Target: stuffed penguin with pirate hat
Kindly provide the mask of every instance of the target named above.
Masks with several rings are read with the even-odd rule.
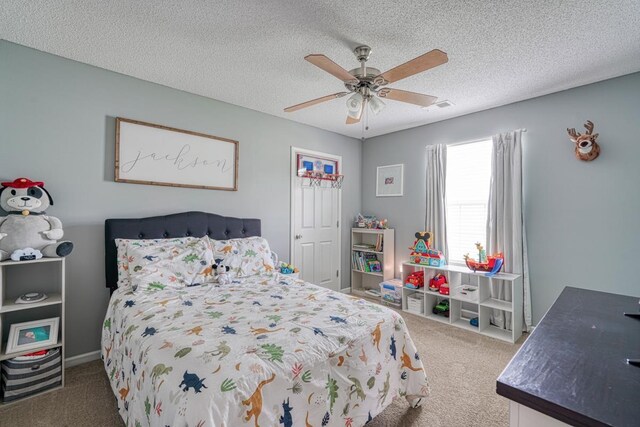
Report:
[[[60,241],[63,236],[62,223],[58,218],[46,215],[45,210],[53,204],[53,200],[45,188],[43,182],[35,182],[25,178],[19,178],[11,182],[2,182],[0,192],[0,207],[7,212],[7,216],[0,216],[0,262],[9,259],[34,259],[21,257],[25,249],[35,249],[35,253],[39,252],[46,257],[64,257],[70,254],[74,245],[68,241]]]

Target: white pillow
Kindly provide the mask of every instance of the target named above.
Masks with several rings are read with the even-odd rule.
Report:
[[[268,242],[262,237],[250,237],[246,238],[223,240],[211,240],[213,252],[214,261],[230,267],[230,272],[233,276],[240,277],[245,277],[259,274],[272,273],[275,267],[273,262],[272,255]]]
[[[118,288],[125,287],[123,288],[130,287],[130,269],[134,269],[136,265],[130,266],[130,263],[134,261],[127,253],[127,249],[130,244],[133,247],[156,247],[181,245],[198,240],[200,239],[193,237],[180,237],[182,238],[158,239],[115,239],[117,250],[117,265],[118,279],[117,284]]]
[[[168,287],[175,288],[181,288],[212,279],[212,273],[213,255],[209,239],[205,237],[198,239],[194,239],[184,242],[179,241],[163,242],[151,245],[142,245],[135,241],[128,242],[127,253],[129,264],[129,272],[131,287],[137,292],[141,290],[157,291]]]

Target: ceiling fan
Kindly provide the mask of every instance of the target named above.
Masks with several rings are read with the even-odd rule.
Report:
[[[361,66],[348,71],[343,68],[324,55],[320,54],[307,55],[304,59],[343,81],[348,92],[339,92],[285,108],[284,112],[292,112],[353,93],[347,100],[348,115],[345,124],[354,124],[360,122],[368,103],[373,114],[378,114],[386,105],[380,98],[387,99],[413,104],[422,107],[427,107],[436,102],[437,97],[413,92],[385,87],[387,85],[446,63],[448,59],[446,52],[435,49],[382,73],[378,69],[365,66],[372,50],[369,46],[363,45],[355,48],[354,53]]]

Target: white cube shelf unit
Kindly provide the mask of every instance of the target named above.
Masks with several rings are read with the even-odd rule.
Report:
[[[364,292],[370,289],[381,290],[379,285],[382,281],[394,278],[394,229],[378,229],[352,228],[351,237],[351,292],[357,296],[372,296]],[[381,272],[369,272],[365,271],[356,264],[353,257],[357,252],[378,260],[381,265]],[[382,248],[376,250],[375,246],[379,238],[382,242]],[[375,248],[362,248],[367,245],[373,245]]]
[[[509,342],[514,343],[520,338],[522,331],[523,284],[521,275],[506,273],[499,273],[491,277],[486,277],[484,272],[473,272],[466,267],[451,265],[440,267],[434,267],[405,262],[402,269],[402,280],[404,285],[409,274],[416,271],[424,271],[425,287],[418,289],[403,288],[402,310],[407,312],[440,322]],[[511,330],[499,328],[490,324],[490,318],[494,309],[504,311],[512,314],[512,326]],[[428,290],[429,279],[440,273],[445,275],[450,288],[450,295],[444,295]],[[491,287],[495,284],[511,288],[512,301],[500,300],[491,298]],[[422,296],[424,307],[423,315],[409,310],[407,298],[414,293]],[[450,306],[449,317],[433,313],[433,308],[444,299],[449,299]],[[460,293],[455,289],[463,285],[477,287],[476,291],[469,292],[465,295]],[[474,317],[478,317],[478,327],[471,325],[469,320]]]
[[[35,393],[27,397],[7,403],[0,403],[0,407],[13,404],[64,387],[65,347],[64,343],[65,327],[65,258],[42,258],[34,261],[15,261],[7,260],[0,263],[0,361],[14,358],[21,355],[38,351],[59,348],[61,353],[61,361],[62,367],[61,382],[59,386]],[[59,323],[57,343],[44,345],[40,347],[21,352],[7,353],[7,335],[11,324],[44,319],[54,317],[59,317]],[[42,301],[29,304],[17,304],[15,301],[17,297],[26,292],[41,291],[45,292],[49,298]],[[12,269],[21,270],[21,280],[15,281]]]

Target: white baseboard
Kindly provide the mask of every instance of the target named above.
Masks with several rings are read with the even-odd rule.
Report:
[[[351,293],[351,287],[347,287],[340,289],[340,291],[338,292],[345,293]]]
[[[90,352],[70,357],[65,359],[65,368],[68,368],[100,359],[101,351],[97,349],[97,351]]]

